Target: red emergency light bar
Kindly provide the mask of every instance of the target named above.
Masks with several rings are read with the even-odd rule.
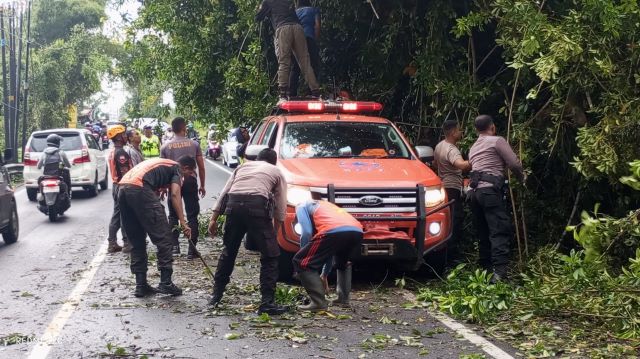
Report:
[[[363,102],[359,101],[343,102],[319,101],[286,101],[279,105],[280,109],[290,112],[344,112],[351,113],[374,112],[382,111],[383,107],[382,104],[375,102]]]

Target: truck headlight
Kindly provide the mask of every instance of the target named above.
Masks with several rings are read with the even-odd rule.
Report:
[[[308,187],[289,185],[287,193],[287,200],[288,204],[292,206],[296,206],[304,202],[312,199],[311,193]]]
[[[425,187],[425,203],[426,207],[433,207],[438,205],[444,202],[446,195],[446,193],[443,187]]]

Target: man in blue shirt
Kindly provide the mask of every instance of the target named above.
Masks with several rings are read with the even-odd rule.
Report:
[[[296,209],[297,220],[301,227],[301,248],[295,255],[293,259],[293,265],[299,279],[310,297],[310,304],[298,307],[302,310],[317,311],[326,310],[328,306],[325,296],[324,286],[318,272],[334,255],[336,256],[337,282],[338,299],[332,303],[342,306],[349,306],[349,296],[351,289],[351,267],[348,263],[349,256],[353,249],[359,246],[363,237],[363,228],[359,221],[345,210],[327,201],[312,201],[299,204]]]
[[[320,35],[321,20],[320,19],[320,12],[318,8],[312,6],[310,0],[299,0],[296,14],[303,28],[310,60],[311,66],[317,80],[319,78],[320,60],[319,49],[317,45]],[[289,89],[291,97],[296,97],[297,95],[299,84],[299,79],[301,70],[296,61],[292,61],[291,73],[289,79]]]

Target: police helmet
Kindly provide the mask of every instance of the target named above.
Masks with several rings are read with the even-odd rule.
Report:
[[[51,134],[47,137],[46,141],[48,146],[55,147],[59,147],[61,142],[63,141],[63,138],[60,136],[56,134]]]

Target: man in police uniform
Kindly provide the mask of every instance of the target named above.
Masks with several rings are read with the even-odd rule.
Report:
[[[172,128],[175,135],[171,140],[163,144],[160,152],[161,158],[166,158],[174,161],[184,156],[189,156],[196,159],[200,183],[198,188],[198,179],[195,175],[189,176],[185,176],[181,191],[189,225],[192,230],[192,236],[188,250],[187,259],[192,259],[199,256],[195,246],[198,240],[199,235],[198,226],[198,217],[200,213],[199,196],[204,197],[206,193],[205,186],[205,170],[204,161],[201,149],[198,143],[186,137],[187,125],[186,120],[181,117],[176,117],[172,122]],[[180,254],[179,239],[179,232],[174,230],[173,235],[173,254]],[[172,207],[169,207],[169,223],[174,229],[178,221],[178,217]]]
[[[288,309],[275,304],[275,292],[278,273],[278,259],[280,252],[276,238],[276,234],[285,219],[287,183],[282,173],[276,166],[277,154],[273,149],[265,149],[258,154],[257,161],[248,162],[239,167],[226,184],[213,211],[209,227],[210,237],[214,237],[216,233],[217,219],[220,214],[226,215],[223,242],[224,246],[219,259],[214,279],[214,287],[210,305],[217,306],[221,300],[226,286],[230,280],[241,241],[246,233],[261,254],[260,289],[262,297],[258,312],[273,315],[283,314]]]
[[[117,233],[121,228],[121,216],[118,201],[118,184],[122,178],[133,166],[130,155],[124,148],[127,142],[126,129],[123,125],[115,125],[108,128],[107,133],[108,138],[114,143],[114,147],[110,152],[108,156],[109,171],[111,175],[113,184],[112,189],[112,195],[114,202],[114,207],[112,217],[109,225],[108,242],[108,253],[115,253],[124,249],[117,244]],[[122,234],[125,252],[130,252],[131,248],[124,230],[123,229]]]
[[[293,259],[293,265],[299,279],[310,297],[310,304],[298,307],[302,310],[317,311],[326,310],[328,306],[325,296],[324,285],[318,273],[326,262],[335,255],[336,261],[335,266],[337,270],[337,290],[338,298],[333,304],[348,307],[351,285],[352,268],[348,262],[350,254],[354,248],[358,248],[363,238],[363,227],[360,222],[345,210],[328,201],[317,201],[311,200],[296,206],[296,218],[301,227],[302,231],[300,242],[305,243],[296,254]]]
[[[160,154],[160,148],[161,144],[160,140],[153,132],[153,127],[150,125],[145,125],[144,128],[142,139],[140,147],[144,156],[146,159],[158,157]]]
[[[173,257],[171,252],[172,242],[172,231],[167,220],[164,208],[158,196],[159,192],[169,188],[171,193],[170,202],[179,218],[185,236],[191,236],[191,231],[184,217],[180,191],[183,178],[191,175],[197,165],[193,158],[186,156],[176,161],[165,159],[152,159],[144,161],[127,172],[119,183],[119,195],[118,199],[122,217],[122,225],[132,246],[130,267],[136,278],[135,297],[142,297],[157,292],[174,295],[181,295],[183,291],[172,282],[172,267]],[[157,249],[157,265],[161,276],[160,283],[157,289],[150,286],[147,282],[147,268],[148,262],[146,246],[146,240],[147,234]]]
[[[494,282],[506,279],[509,259],[510,243],[513,237],[513,233],[504,195],[505,183],[505,168],[509,168],[518,180],[523,181],[525,179],[522,165],[505,139],[496,135],[496,128],[492,118],[487,115],[480,115],[475,119],[474,124],[479,137],[470,150],[469,158],[472,168],[470,185],[471,189],[471,205],[477,234],[479,238],[479,265],[493,273],[492,281]]]
[[[435,148],[434,153],[434,165],[437,169],[438,174],[441,179],[449,200],[455,200],[452,206],[452,234],[451,238],[447,244],[447,258],[454,263],[460,259],[460,249],[463,233],[464,211],[462,200],[463,178],[463,172],[467,172],[472,169],[469,161],[464,160],[456,144],[462,139],[463,134],[456,120],[448,120],[444,122],[442,127],[445,137]]]

